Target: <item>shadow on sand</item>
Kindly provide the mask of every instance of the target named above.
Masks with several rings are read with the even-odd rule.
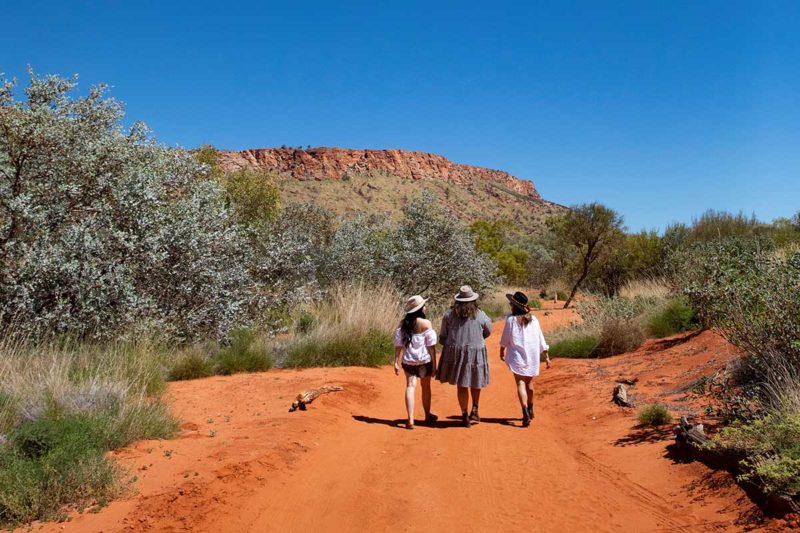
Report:
[[[405,419],[385,419],[359,415],[353,415],[352,418],[357,421],[372,424],[378,424],[405,429]],[[434,423],[427,423],[421,420],[416,421],[415,425],[422,427],[444,428],[460,426],[460,417],[458,422],[440,419]]]
[[[372,417],[361,415],[353,415],[352,417],[355,421],[371,424],[379,424],[398,428],[405,429],[405,419],[385,419]],[[449,416],[444,419],[441,418],[434,423],[427,423],[421,420],[416,421],[416,425],[422,427],[445,428],[461,427],[461,417],[456,415]],[[521,425],[521,419],[513,418],[482,418],[480,423],[497,424],[514,427],[520,427]],[[515,424],[516,420],[520,422],[519,424]]]
[[[638,427],[632,432],[624,437],[620,438],[614,442],[614,446],[625,446],[657,442],[667,440],[674,438],[674,430],[672,426],[663,426],[661,427]]]

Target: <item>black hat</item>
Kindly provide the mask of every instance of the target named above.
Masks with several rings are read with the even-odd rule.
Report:
[[[513,294],[506,294],[507,299],[514,305],[525,311],[529,311],[530,310],[528,306],[529,298],[523,293],[518,291]]]

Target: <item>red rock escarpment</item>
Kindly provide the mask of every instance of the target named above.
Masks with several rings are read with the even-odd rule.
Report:
[[[298,149],[288,148],[269,148],[238,151],[218,151],[220,164],[225,171],[248,167],[253,167],[288,175],[299,180],[340,180],[352,175],[379,173],[384,173],[414,180],[432,179],[464,184],[477,180],[493,181],[532,199],[542,199],[533,183],[513,176],[503,171],[455,163],[442,156],[425,152],[398,150],[368,150],[329,148]]]

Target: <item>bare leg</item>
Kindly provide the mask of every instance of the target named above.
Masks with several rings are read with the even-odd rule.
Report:
[[[533,378],[528,378],[527,385],[527,403],[531,417],[533,417],[534,395],[534,389]]]
[[[479,388],[470,388],[470,391],[472,399],[472,404],[477,407],[479,404],[481,389]]]
[[[528,405],[527,385],[524,377],[515,374],[514,377],[515,378],[518,397],[521,407],[524,408]]]
[[[457,386],[457,391],[458,401],[461,408],[462,412],[466,412],[468,407],[469,393],[469,388]]]
[[[431,376],[427,376],[422,378],[421,379],[422,397],[422,401],[425,414],[426,418],[430,415],[431,409]]]
[[[416,376],[411,375],[406,372],[407,384],[405,398],[408,416],[408,423],[411,427],[414,423],[414,406],[415,398]]]

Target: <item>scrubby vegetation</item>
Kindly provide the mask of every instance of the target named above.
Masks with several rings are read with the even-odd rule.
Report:
[[[672,421],[672,417],[667,407],[663,405],[646,405],[641,407],[638,413],[637,418],[640,424],[644,426],[659,426],[671,423]]]
[[[125,477],[104,452],[138,439],[170,437],[177,427],[161,397],[165,382],[291,366],[379,365],[388,362],[403,298],[418,292],[430,298],[432,315],[440,314],[459,285],[468,284],[485,295],[479,304],[496,319],[509,312],[504,290],[486,292],[502,283],[540,289],[539,298],[577,304],[583,323],[548,336],[554,357],[605,357],[636,349],[646,336],[663,337],[701,326],[716,328],[748,354],[728,389],[742,391],[757,407],[720,433],[718,444],[745,454],[746,478],[759,480],[767,490],[796,492],[800,461],[796,445],[800,351],[800,215],[766,224],[752,217],[709,211],[689,225],[675,224],[660,235],[650,230],[628,235],[619,214],[599,203],[582,205],[528,231],[506,220],[478,221],[467,228],[431,194],[410,195],[399,216],[341,218],[315,205],[282,203],[278,176],[247,170],[224,173],[211,146],[191,152],[159,146],[143,124],[123,127],[123,107],[98,86],[75,98],[75,79],[32,76],[23,100],[15,98],[16,84],[5,80],[0,87],[0,333],[5,342],[0,347],[0,525],[54,517],[73,506],[101,505],[125,488]],[[522,289],[538,308],[535,289]]]
[[[170,438],[177,429],[177,424],[160,398],[164,383],[159,346],[154,342],[116,343],[110,345],[58,344],[32,346],[7,340],[0,348],[0,486],[0,524],[11,524],[38,519],[59,517],[65,506],[102,505],[126,487],[121,473],[105,452],[136,440],[151,438]]]

